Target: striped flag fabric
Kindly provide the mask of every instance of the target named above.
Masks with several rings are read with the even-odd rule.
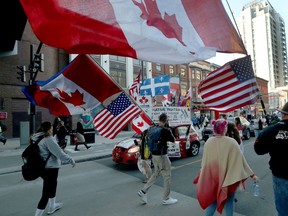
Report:
[[[138,134],[140,134],[147,129],[154,123],[152,121],[143,111],[139,116],[134,119],[132,123],[132,129]]]
[[[94,121],[93,119],[94,126],[97,130],[101,136],[106,137],[104,138],[114,139],[121,130],[138,115],[141,113],[141,109],[132,102],[127,95],[123,92],[122,92],[112,102],[97,114],[94,117]]]
[[[227,63],[218,69],[208,74],[207,78],[201,82],[198,88],[198,92],[206,106],[210,109],[223,112],[229,112],[242,107],[248,105],[252,104],[256,102],[259,96],[259,92],[253,70],[250,55],[242,58],[231,61]]]
[[[142,70],[140,69],[139,73],[138,74],[132,84],[129,89],[129,95],[133,97],[135,101],[139,93],[140,78]]]
[[[153,97],[156,95],[162,95],[169,94],[170,92],[170,76],[168,75],[162,75],[154,78],[152,78],[144,79],[140,87],[140,95],[150,95]]]
[[[164,64],[178,64],[192,62],[200,60],[205,60],[215,56],[216,52],[233,53],[245,53],[245,49],[238,34],[225,10],[221,0],[174,0],[170,1],[164,0],[159,0],[155,1],[149,0],[123,0],[119,1],[103,0],[20,0],[34,33],[40,41],[49,46],[64,49],[67,53],[90,54],[108,54],[122,56],[126,56],[137,59]]]

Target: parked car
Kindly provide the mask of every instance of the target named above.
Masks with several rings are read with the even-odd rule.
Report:
[[[172,132],[176,139],[174,143],[168,142],[168,156],[171,158],[183,158],[191,156],[195,156],[199,154],[200,146],[199,136],[195,129],[192,125],[188,124],[184,124],[172,127],[171,128]],[[134,140],[140,141],[141,136],[139,134],[135,134],[131,137],[123,140],[116,144],[112,151],[112,158],[114,162],[122,164],[137,164],[138,158],[140,151],[140,147],[134,143]]]

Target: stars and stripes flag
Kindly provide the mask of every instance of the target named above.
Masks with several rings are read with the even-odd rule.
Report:
[[[141,109],[132,102],[127,95],[123,92],[122,93],[118,95],[116,99],[111,102],[108,106],[95,115],[93,122],[95,127],[101,136],[106,137],[104,138],[114,139],[119,132],[130,122],[138,115],[141,113]]]
[[[138,74],[132,84],[129,89],[129,95],[133,97],[135,101],[139,93],[140,79],[141,73],[142,71],[141,68]]]
[[[231,61],[227,63],[218,69],[208,74],[207,78],[201,82],[198,88],[199,94],[205,104],[209,109],[224,112],[228,112],[244,106],[252,104],[256,102],[259,96],[259,92],[253,70],[250,55],[242,58]]]
[[[199,60],[205,60],[215,56],[216,52],[237,53],[245,53],[245,49],[241,40],[227,14],[221,0],[174,0],[170,1],[164,0],[159,0],[155,1],[149,0],[123,0],[119,1],[103,0],[20,0],[34,33],[40,41],[50,46],[64,49],[67,53],[90,54],[109,54],[129,57],[162,64],[178,64],[192,62]]]

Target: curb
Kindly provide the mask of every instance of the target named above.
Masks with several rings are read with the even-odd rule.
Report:
[[[86,155],[82,156],[74,157],[76,164],[78,163],[90,161],[101,159],[105,158],[112,157],[112,154],[105,154],[97,156],[95,155],[88,156]],[[7,168],[4,168],[0,169],[0,175],[10,174],[12,173],[21,172],[21,168],[22,164],[20,166],[16,166]]]

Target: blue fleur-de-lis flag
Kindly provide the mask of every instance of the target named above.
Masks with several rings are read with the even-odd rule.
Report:
[[[170,92],[170,76],[168,75],[164,75],[160,76],[153,78],[144,79],[140,87],[140,95],[151,95],[152,97],[156,95],[162,95],[169,94]]]

